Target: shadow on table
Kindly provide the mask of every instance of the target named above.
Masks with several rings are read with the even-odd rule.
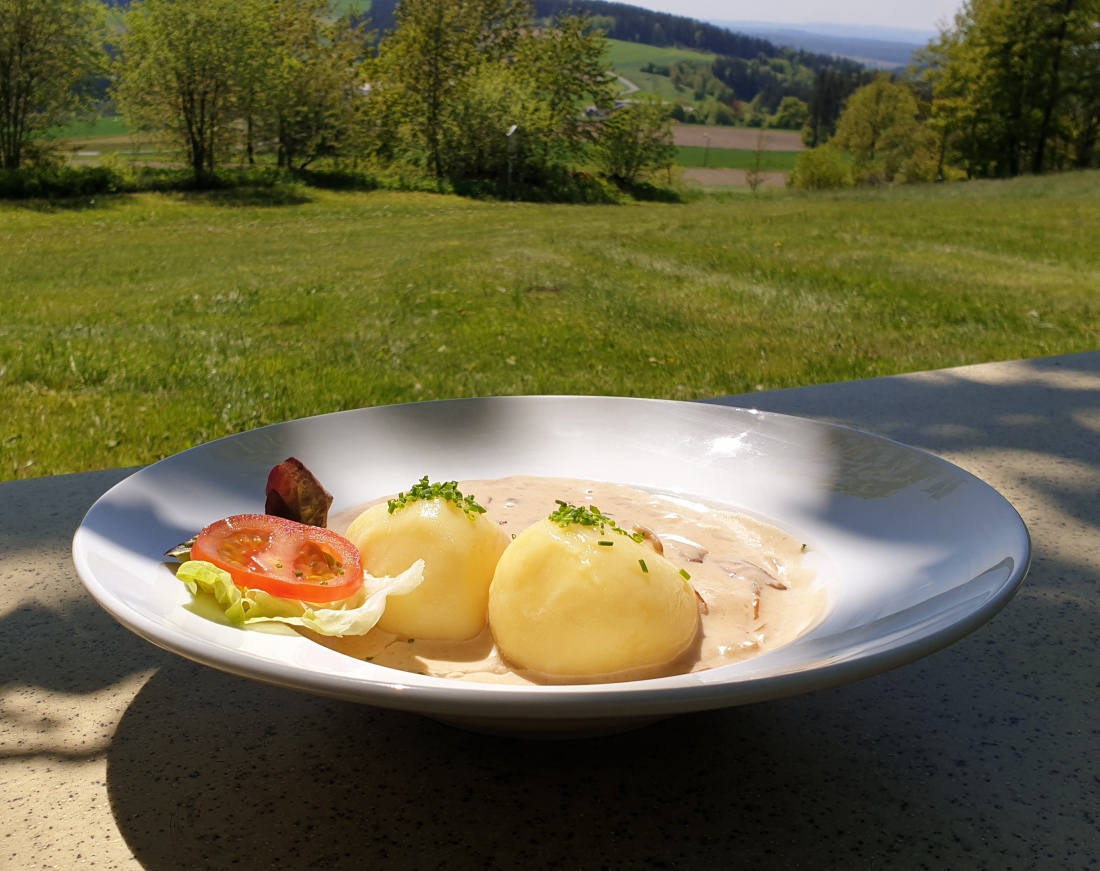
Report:
[[[1096,526],[1100,521],[1100,375],[1100,353],[1086,353],[1010,364],[1012,376],[996,382],[981,379],[988,370],[963,368],[905,378],[882,378],[719,398],[710,402],[822,419],[857,427],[938,454],[954,453],[957,463],[968,452],[1002,451],[1012,461],[1032,453],[1063,474],[1048,479],[1024,470],[1020,480],[1074,519]],[[1002,493],[1015,502],[1015,495],[1002,485]]]
[[[108,786],[114,816],[135,857],[150,871],[205,868],[623,868],[656,867],[723,868],[839,867],[868,850],[885,861],[937,840],[950,849],[952,838],[977,848],[980,834],[961,831],[949,781],[934,774],[941,766],[935,728],[921,726],[920,700],[885,683],[857,692],[836,692],[733,710],[682,717],[617,737],[561,742],[527,742],[468,734],[410,715],[300,696],[174,662],[148,682],[124,716],[109,753]],[[948,777],[969,763],[962,749],[944,765]],[[898,731],[897,716],[911,724]]]

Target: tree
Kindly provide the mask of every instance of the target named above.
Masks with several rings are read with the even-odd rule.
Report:
[[[1064,101],[1055,122],[1062,124],[1061,133],[1066,145],[1067,157],[1072,166],[1081,169],[1100,165],[1100,150],[1097,145],[1100,134],[1100,50],[1089,51],[1078,48],[1073,63],[1068,65],[1063,81],[1064,89]],[[1100,45],[1100,23],[1094,20],[1092,26],[1095,37],[1094,45]]]
[[[757,132],[751,163],[745,175],[746,184],[754,194],[765,178],[764,171],[764,153],[768,144],[768,138],[764,129],[760,128]]]
[[[794,130],[801,130],[807,122],[809,117],[809,108],[807,103],[793,96],[783,97],[776,113],[769,121],[769,126],[779,129]]]
[[[590,18],[579,15],[562,15],[550,26],[528,29],[517,45],[515,66],[518,75],[529,84],[533,97],[540,105],[544,123],[538,145],[544,165],[550,161],[549,151],[557,146],[571,153],[588,139],[592,129],[579,109],[587,103],[604,112],[612,108],[617,81],[606,66],[607,43],[602,31],[595,28]],[[529,119],[518,119],[529,129],[533,127]]]
[[[116,101],[132,130],[166,132],[180,144],[197,179],[211,171],[239,133],[235,126],[240,116],[241,82],[246,79],[247,62],[256,54],[255,40],[266,31],[262,24],[266,10],[264,0],[139,0],[125,15],[117,71]]]
[[[422,151],[428,171],[439,180],[446,174],[447,141],[479,65],[509,57],[530,21],[530,8],[526,0],[401,0],[395,11],[396,30],[381,42],[378,58],[371,68],[371,93],[383,115],[380,122],[401,127],[400,138]]]
[[[831,145],[851,155],[853,175],[860,181],[869,182],[893,181],[911,156],[921,134],[920,108],[917,100],[910,89],[885,73],[851,94],[838,121]]]
[[[303,169],[319,157],[340,154],[352,134],[363,98],[360,88],[365,81],[361,67],[368,36],[361,26],[352,25],[346,18],[329,23],[330,0],[276,0],[269,55],[261,67],[265,73],[260,89],[264,97],[261,106],[276,145],[278,165],[290,169]]]
[[[602,173],[609,179],[624,184],[635,184],[646,174],[669,168],[675,159],[675,149],[669,115],[660,101],[653,99],[640,99],[618,108],[604,121],[594,147],[594,158]]]
[[[870,77],[863,73],[828,67],[817,71],[807,109],[807,119],[802,131],[802,138],[806,145],[812,148],[826,143],[833,134],[845,101],[857,88],[869,82]]]
[[[544,174],[573,154],[590,139],[593,126],[581,111],[586,104],[609,110],[616,86],[603,61],[607,42],[587,17],[567,15],[535,28],[526,0],[402,0],[396,11],[397,29],[381,42],[378,58],[370,67],[370,104],[377,157],[405,157],[438,179],[502,178],[511,173],[529,177]]]
[[[106,68],[104,10],[98,0],[0,0],[0,167],[11,170],[20,168],[34,139],[87,104],[93,93],[95,77]]]
[[[1100,52],[1100,0],[969,0],[955,18],[954,26],[945,30],[929,48],[924,59],[934,91],[933,115],[939,120],[946,140],[957,150],[972,175],[1011,176],[1027,171],[1041,172],[1073,164],[1088,165],[1095,138],[1087,134],[1098,102],[1097,56]]]
[[[537,160],[534,154],[543,145],[550,122],[548,108],[536,99],[529,83],[524,81],[512,66],[483,62],[468,74],[465,85],[448,110],[450,122],[445,138],[442,159],[444,175],[454,180],[475,178],[508,180],[510,176],[522,178]],[[522,126],[515,122],[522,118]]]

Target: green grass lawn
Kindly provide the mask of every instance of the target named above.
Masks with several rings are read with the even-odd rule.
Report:
[[[739,149],[706,148],[694,146],[678,146],[676,161],[678,165],[688,167],[730,168],[748,170],[754,167],[756,156],[755,151]],[[793,170],[800,152],[761,151],[759,170],[770,172],[789,172]]]
[[[71,123],[61,127],[52,128],[49,133],[49,138],[67,140],[113,137],[124,137],[128,135],[128,129],[120,116],[110,115],[102,115],[91,119]]]
[[[737,194],[676,204],[577,206],[502,203],[414,193],[335,193],[296,189],[254,194],[117,196],[65,204],[0,203],[0,403],[0,480],[143,463],[223,435],[281,420],[359,406],[475,395],[565,393],[694,398],[1096,348],[1100,319],[1099,172],[1060,177],[810,196]]]
[[[621,73],[634,72],[651,63],[658,65],[670,65],[679,61],[687,61],[710,64],[717,57],[712,53],[669,47],[665,48],[617,40],[608,40],[608,59],[617,71]]]

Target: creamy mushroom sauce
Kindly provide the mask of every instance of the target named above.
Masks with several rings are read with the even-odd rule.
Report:
[[[562,478],[516,477],[459,482],[461,493],[474,496],[487,510],[487,516],[512,535],[549,516],[559,499],[575,505],[594,505],[624,528],[645,527],[659,538],[665,557],[688,572],[701,601],[701,629],[698,641],[683,657],[656,672],[610,675],[567,682],[601,682],[700,671],[743,660],[788,643],[809,629],[823,614],[827,595],[813,572],[804,564],[804,545],[781,530],[745,515],[677,495],[648,492],[622,485]],[[562,679],[513,668],[496,651],[488,626],[478,637],[459,643],[400,638],[377,629],[360,637],[326,638],[302,630],[303,634],[338,652],[392,668],[460,680],[522,684],[563,683]],[[332,517],[330,526],[341,533],[370,503]]]

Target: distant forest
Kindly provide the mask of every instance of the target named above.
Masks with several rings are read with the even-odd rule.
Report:
[[[854,61],[839,59],[834,56],[781,47],[765,39],[735,32],[687,17],[651,11],[629,5],[601,0],[533,0],[536,16],[551,17],[571,11],[587,13],[597,19],[609,38],[663,47],[679,46],[712,53],[726,57],[752,60],[762,55],[769,58],[783,58],[816,72],[826,68],[842,69],[852,72],[862,70],[862,65]]]

